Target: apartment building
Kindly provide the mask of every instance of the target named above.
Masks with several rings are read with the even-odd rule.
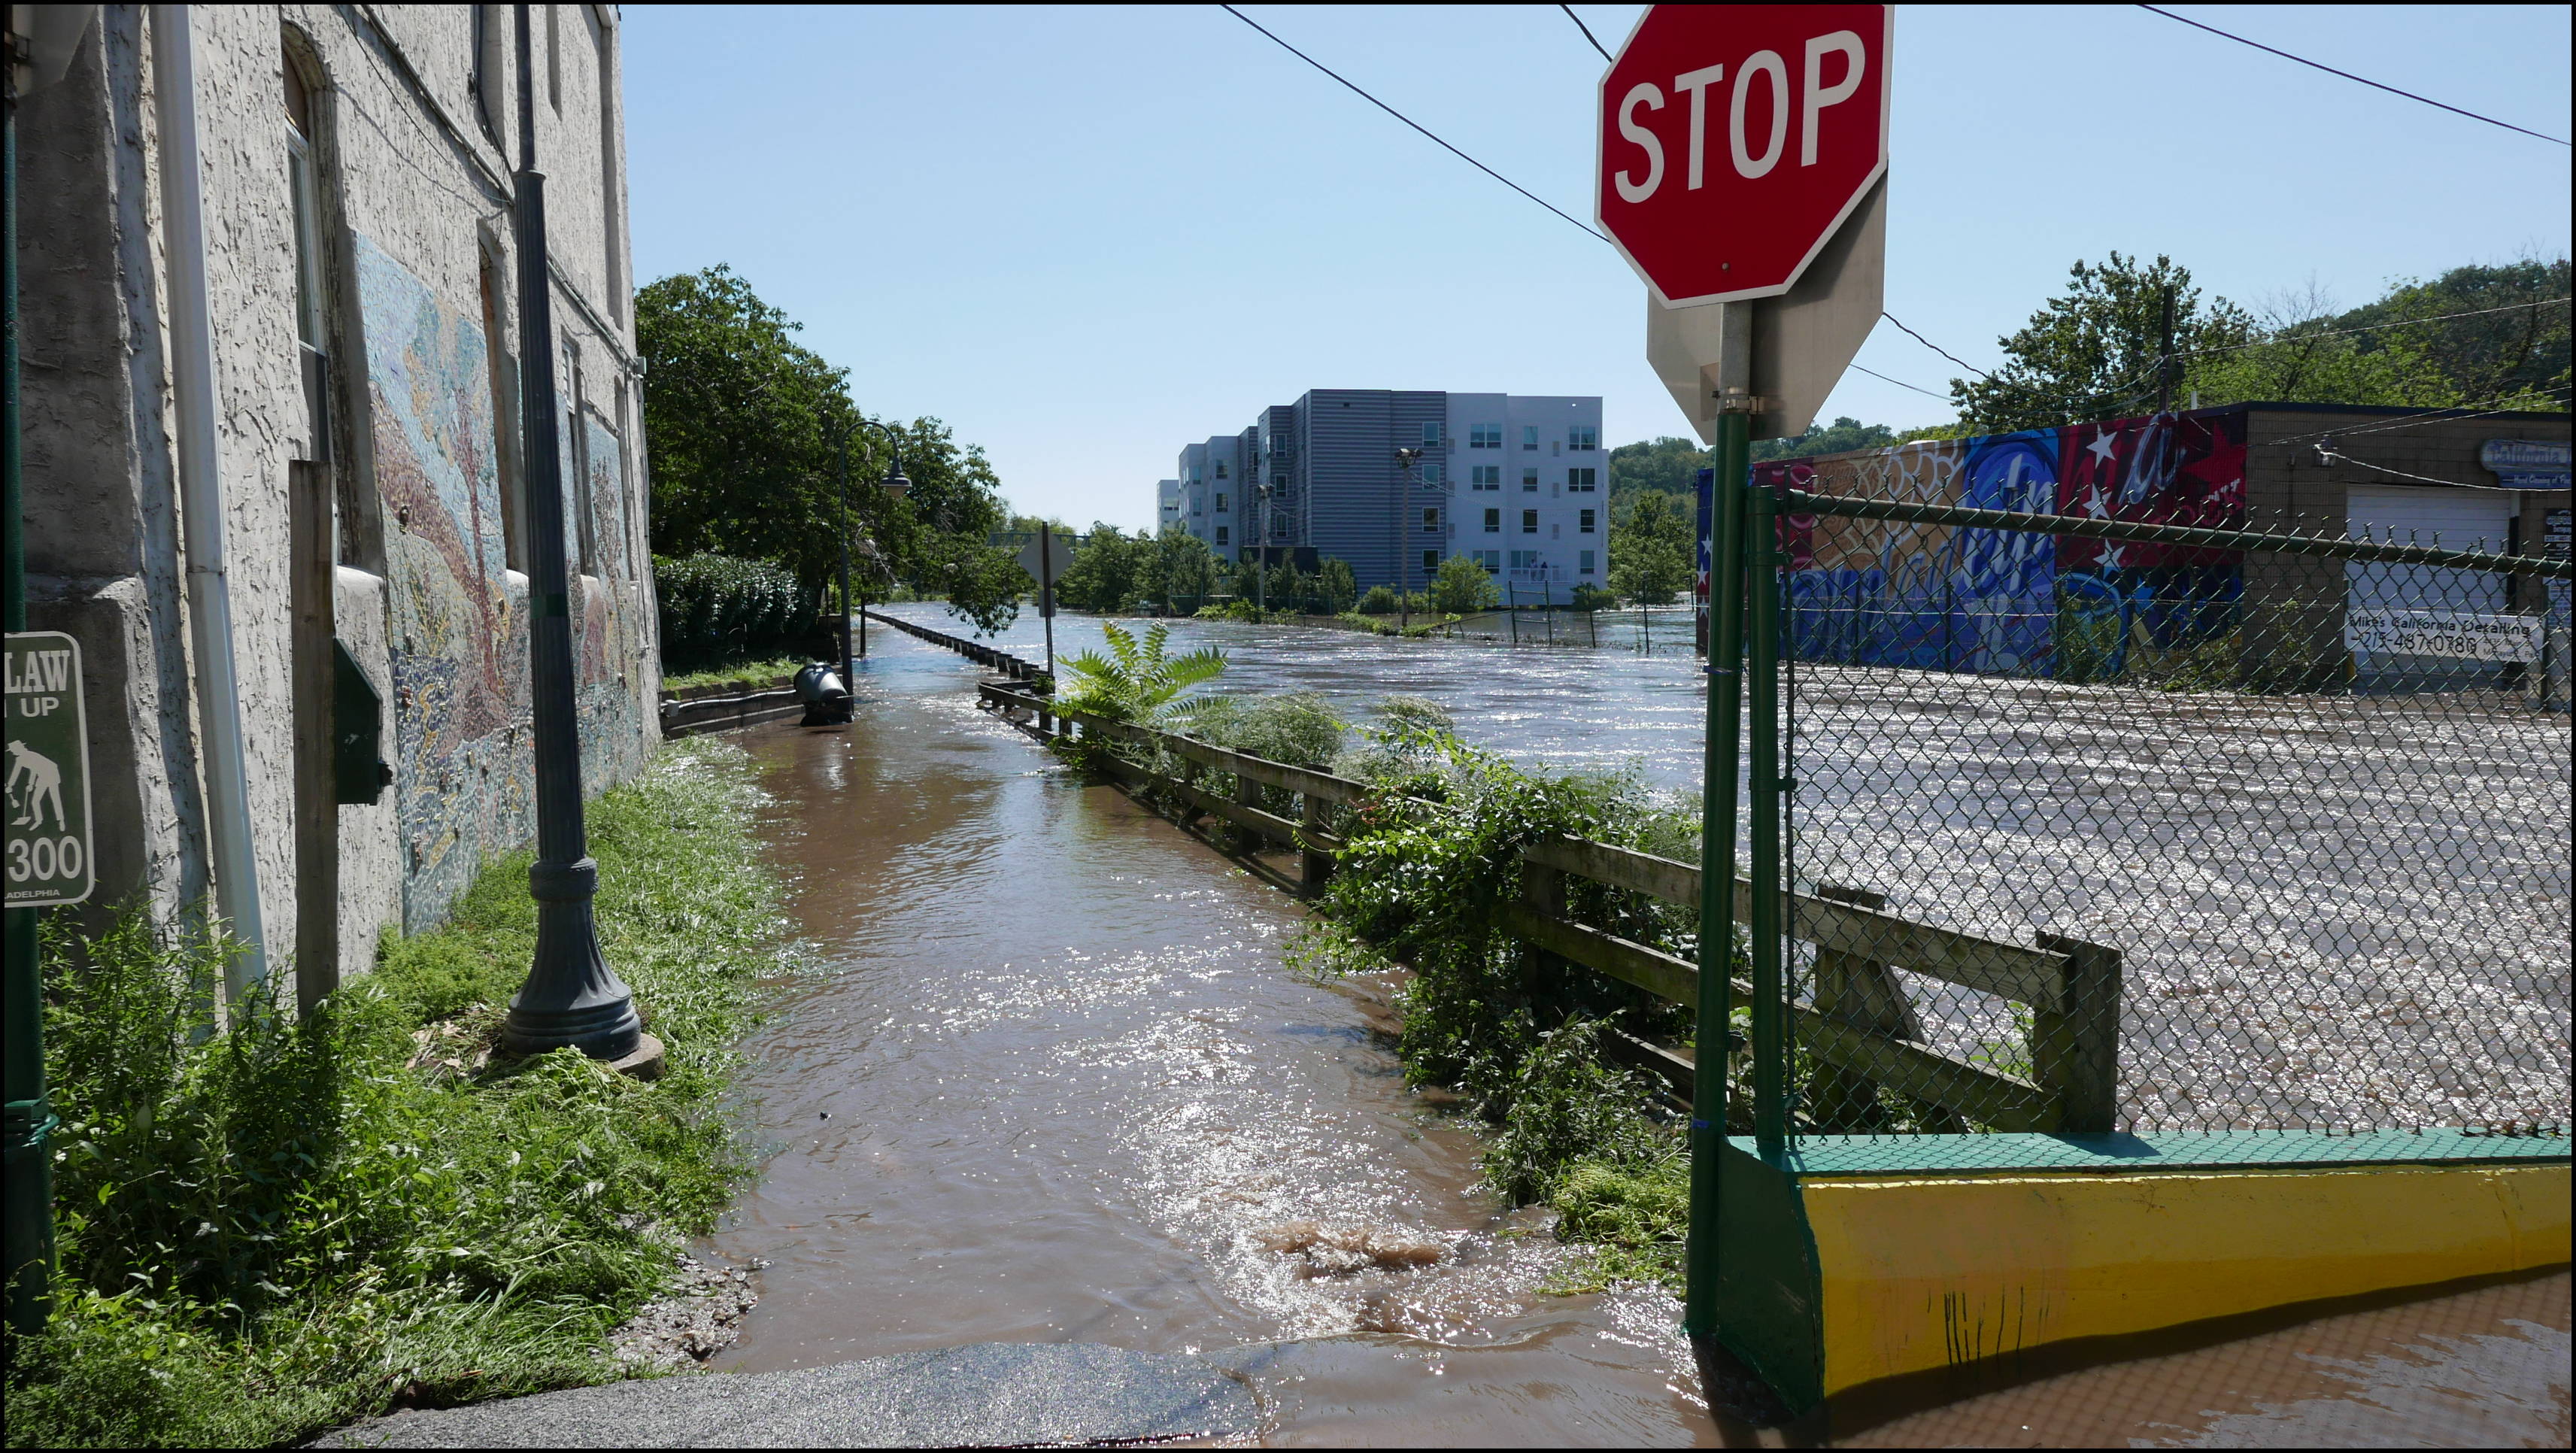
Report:
[[[1377,584],[1422,586],[1449,555],[1466,554],[1488,570],[1513,600],[1565,602],[1579,584],[1604,585],[1608,574],[1608,469],[1598,396],[1532,396],[1432,391],[1318,389],[1291,404],[1268,407],[1246,431],[1184,448],[1177,488],[1158,487],[1158,520],[1180,525],[1231,559],[1250,559],[1255,548],[1346,560],[1364,589]],[[1418,451],[1408,465],[1397,451]]]

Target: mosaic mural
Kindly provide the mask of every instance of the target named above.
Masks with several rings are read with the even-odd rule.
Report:
[[[355,246],[370,398],[375,481],[384,513],[396,809],[405,860],[404,925],[410,931],[436,924],[485,861],[527,843],[534,831],[527,692],[526,583],[507,571],[486,340],[476,321],[362,236]],[[634,670],[636,618],[632,583],[614,579],[576,591],[586,789],[594,792],[634,772],[652,742],[635,693],[621,684]],[[616,437],[590,451],[592,508],[610,510],[619,523],[603,533],[624,560],[624,493]]]
[[[2243,590],[2242,559],[2231,552],[2030,533],[1801,516],[1781,520],[1781,545],[1792,561],[1786,622],[1800,658],[2011,675],[2062,676],[2118,669],[2101,651],[2121,652],[2133,637],[2160,647],[2184,644],[2231,627]],[[1755,481],[1812,492],[2003,510],[2215,527],[2241,526],[2245,520],[2246,416],[2242,410],[2119,420],[1964,439],[1919,441],[1848,459],[1771,461],[1753,467]]]

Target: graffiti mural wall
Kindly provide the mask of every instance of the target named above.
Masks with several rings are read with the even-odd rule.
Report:
[[[418,277],[360,235],[354,247],[372,415],[369,442],[384,521],[395,804],[404,868],[403,923],[408,932],[436,925],[483,865],[528,843],[534,832],[527,654],[527,582],[508,568],[487,346],[480,322],[441,298]],[[571,522],[595,542],[606,581],[586,577],[575,591],[585,789],[593,794],[637,771],[658,733],[647,725],[634,688],[638,590],[625,575],[628,540],[621,454],[615,433],[594,426],[586,452],[564,457],[586,460],[586,517]]]
[[[1781,544],[1792,562],[1786,623],[1801,658],[2077,680],[2112,671],[2132,639],[2162,647],[2188,643],[2231,627],[2243,587],[2242,559],[2229,552],[1934,525],[1792,516],[1781,521]],[[1811,492],[2002,510],[2216,527],[2244,524],[2246,415],[2240,410],[2120,420],[1965,439],[1919,441],[1856,457],[1765,462],[1753,468],[1755,482]]]

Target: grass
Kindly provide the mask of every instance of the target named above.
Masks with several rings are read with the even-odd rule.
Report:
[[[759,981],[784,963],[778,887],[753,850],[750,769],[739,748],[704,738],[668,748],[642,777],[591,804],[591,849],[601,868],[597,914],[603,946],[671,1054],[667,1074],[650,1084],[622,1078],[567,1049],[512,1065],[480,1063],[535,941],[524,854],[489,865],[440,931],[388,942],[377,967],[308,1023],[267,1004],[242,1005],[227,1033],[198,1028],[227,946],[154,929],[132,916],[86,943],[55,931],[46,946],[48,1064],[63,1125],[55,1137],[60,1268],[52,1326],[11,1346],[7,1421],[10,1446],[264,1446],[290,1443],[395,1406],[431,1406],[612,1380],[632,1373],[602,1352],[604,1335],[668,1282],[681,1236],[709,1228],[749,1161],[716,1106]]]
[[[723,686],[748,691],[773,688],[780,677],[791,676],[810,662],[806,657],[782,656],[762,660],[736,663],[674,675],[666,675],[663,681],[664,691],[673,693],[702,688]]]

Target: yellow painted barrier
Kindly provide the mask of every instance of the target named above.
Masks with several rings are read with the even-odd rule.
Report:
[[[2570,1166],[2560,1163],[1964,1177],[1801,1177],[1798,1188],[1817,1252],[1825,1394],[1886,1378],[2071,1339],[2126,1334],[2296,1303],[2560,1264],[2570,1260]]]

